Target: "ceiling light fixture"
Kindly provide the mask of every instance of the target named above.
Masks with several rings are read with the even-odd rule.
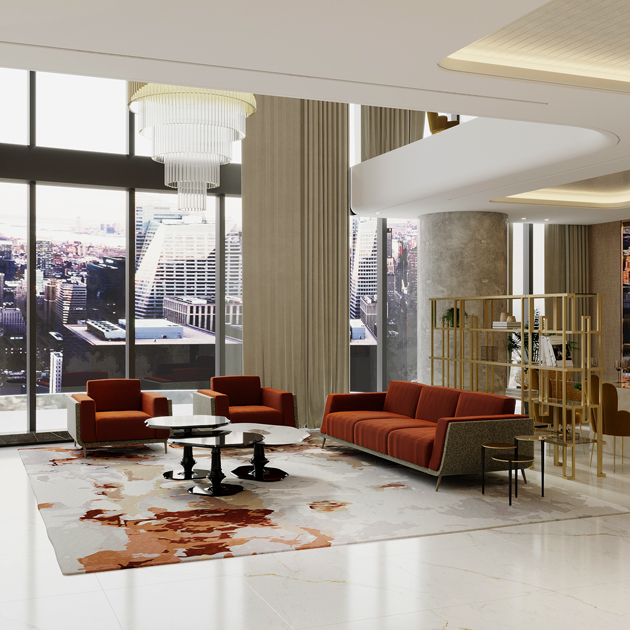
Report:
[[[546,223],[547,222],[551,220],[548,218],[545,219]]]
[[[522,217],[521,220],[523,220],[523,221],[527,219],[526,217]]]
[[[152,159],[165,165],[165,185],[178,190],[178,210],[183,211],[206,211],[207,190],[220,185],[220,165],[232,162],[232,143],[245,137],[246,119],[256,111],[256,100],[253,94],[137,82],[128,82],[128,105],[130,110],[138,116],[140,133],[152,141]]]

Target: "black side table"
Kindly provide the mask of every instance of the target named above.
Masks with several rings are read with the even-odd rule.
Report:
[[[509,473],[509,505],[512,506],[512,470],[514,466],[515,480],[514,486],[515,488],[514,497],[518,498],[518,464],[531,464],[535,460],[531,457],[520,457],[516,455],[500,455],[496,456],[492,456],[493,461],[508,463],[509,467],[508,469]]]

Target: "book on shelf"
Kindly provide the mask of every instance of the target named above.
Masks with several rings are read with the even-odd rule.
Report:
[[[521,329],[521,322],[495,321],[492,321],[492,328],[497,329]]]

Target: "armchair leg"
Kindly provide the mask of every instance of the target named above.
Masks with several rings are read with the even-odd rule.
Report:
[[[438,492],[441,483],[442,477],[443,476],[439,475],[437,480],[436,487],[436,492]]]
[[[167,442],[164,442],[164,445],[165,453],[166,455],[168,451],[167,450]]]
[[[85,447],[83,447],[83,450],[84,458],[87,458],[87,448]]]
[[[323,449],[325,446],[325,445],[327,438],[325,437],[324,436],[321,448]]]

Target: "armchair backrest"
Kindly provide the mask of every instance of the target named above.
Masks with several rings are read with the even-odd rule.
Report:
[[[262,405],[262,392],[259,376],[221,376],[219,377],[212,377],[210,383],[211,390],[228,395],[229,406],[239,406]]]
[[[106,380],[96,380],[87,382],[86,390],[87,395],[95,401],[96,412],[105,411],[119,411],[142,410],[141,383],[139,379],[108,379]]]

